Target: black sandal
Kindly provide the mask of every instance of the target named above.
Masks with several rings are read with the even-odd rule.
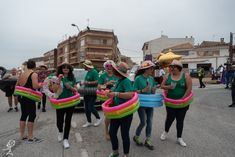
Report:
[[[24,141],[28,139],[28,137],[26,136],[20,139]]]

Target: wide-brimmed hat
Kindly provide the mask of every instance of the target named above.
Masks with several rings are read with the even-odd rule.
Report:
[[[173,60],[171,64],[170,65],[178,66],[182,68],[183,68],[183,66],[181,62],[182,61],[177,60]]]
[[[45,68],[47,71],[48,67],[45,65],[40,65],[39,68]]]
[[[155,65],[152,61],[148,60],[147,60],[143,62],[142,63],[138,70],[148,69],[148,68],[156,66]]]
[[[91,69],[94,68],[94,67],[91,61],[90,60],[86,60],[83,62],[83,66],[84,65],[89,68]]]
[[[125,62],[121,62],[118,64],[113,63],[112,65],[114,69],[115,70],[121,75],[125,77],[128,77],[127,70],[128,70],[128,66]]]

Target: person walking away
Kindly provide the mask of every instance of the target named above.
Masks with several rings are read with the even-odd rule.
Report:
[[[173,61],[170,65],[170,72],[166,77],[165,76],[161,85],[161,88],[167,91],[167,97],[176,100],[185,98],[191,93],[192,89],[192,81],[190,75],[187,73],[181,72],[183,67],[181,62],[177,60],[173,60]],[[186,147],[186,143],[183,140],[182,135],[184,123],[185,116],[188,109],[189,109],[189,105],[178,108],[172,107],[175,105],[170,105],[172,106],[166,106],[166,111],[167,113],[165,123],[165,129],[163,133],[161,135],[161,140],[165,140],[171,126],[174,120],[176,119],[177,138],[177,142],[182,146]]]
[[[156,86],[153,76],[152,78],[152,73],[154,69],[155,64],[150,61],[151,60],[145,60],[141,65],[135,77],[134,88],[134,89],[137,93],[144,94],[154,94],[156,90]],[[147,123],[146,130],[146,137],[144,145],[149,149],[152,150],[154,150],[154,146],[152,144],[151,139],[152,125],[152,121],[153,117],[154,109],[153,107],[139,107],[138,112],[140,122],[136,130],[135,135],[133,138],[134,142],[139,146],[141,146],[144,144],[143,143],[140,138],[140,135],[142,130],[146,124],[144,123]]]
[[[205,88],[206,87],[204,83],[203,84],[203,79],[205,75],[205,72],[203,68],[201,66],[198,71],[198,75],[200,86],[199,88]]]

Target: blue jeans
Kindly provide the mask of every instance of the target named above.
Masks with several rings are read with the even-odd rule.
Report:
[[[150,107],[140,107],[138,110],[138,114],[140,119],[140,123],[136,130],[136,136],[140,136],[141,132],[147,122],[146,131],[146,138],[150,138],[151,137],[152,125],[153,113],[154,109]],[[146,119],[147,117],[147,121]]]

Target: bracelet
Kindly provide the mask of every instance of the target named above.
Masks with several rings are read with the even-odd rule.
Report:
[[[119,92],[116,92],[113,94],[117,97],[119,97]]]

